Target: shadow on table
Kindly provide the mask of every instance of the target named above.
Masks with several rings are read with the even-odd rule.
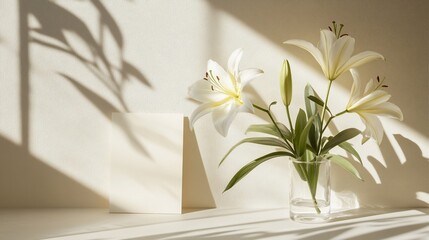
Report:
[[[252,240],[273,238],[278,239],[297,239],[301,240],[326,239],[331,239],[335,238],[356,240],[363,239],[369,240],[374,239],[385,239],[396,236],[401,235],[406,239],[422,239],[429,234],[429,225],[427,222],[428,217],[417,212],[404,216],[390,217],[387,213],[387,218],[383,218],[383,214],[376,214],[377,210],[370,210],[358,213],[356,210],[341,213],[349,216],[346,218],[339,218],[334,221],[341,221],[345,219],[352,220],[345,223],[329,223],[322,225],[303,225],[302,229],[290,231],[258,231],[258,229],[264,229],[265,224],[272,224],[276,222],[283,224],[285,229],[292,225],[295,227],[296,223],[292,223],[288,220],[277,219],[266,221],[251,222],[233,225],[179,232],[155,235],[144,237],[130,238],[127,240],[169,239],[182,240],[186,239],[233,240]],[[239,233],[251,228],[255,229],[248,233]],[[205,231],[214,231],[216,232],[199,234],[197,233]],[[422,221],[416,221],[415,217],[420,215]],[[378,219],[369,219],[368,216],[373,216]],[[216,229],[222,229],[226,229],[221,231],[216,231]],[[351,219],[355,218],[355,222]]]
[[[282,216],[283,212],[275,209],[277,215],[270,214],[269,210],[259,210],[244,212],[214,213],[207,217],[203,217],[188,215],[186,219],[175,220],[166,222],[149,224],[131,227],[64,236],[55,239],[64,240],[77,238],[82,239],[98,239],[102,236],[116,236],[122,239],[135,240],[171,239],[178,240],[191,239],[226,240],[230,239],[239,240],[280,239],[319,240],[336,238],[357,240],[362,239],[384,239],[400,235],[402,239],[424,239],[429,233],[428,215],[425,211],[409,210],[402,210],[393,211],[364,209],[359,212],[355,210],[341,213],[335,221],[322,224],[300,224]],[[154,231],[159,232],[160,230],[166,233],[149,234]],[[348,216],[341,219],[342,215]]]

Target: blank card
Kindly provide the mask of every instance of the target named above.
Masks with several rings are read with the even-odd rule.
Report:
[[[182,205],[182,168],[183,146],[183,114],[120,113],[112,113],[111,153],[110,198],[110,212],[149,213],[181,213]]]

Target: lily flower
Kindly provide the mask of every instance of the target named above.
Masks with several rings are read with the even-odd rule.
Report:
[[[354,69],[350,69],[354,81],[351,90],[351,96],[346,108],[346,112],[353,112],[357,113],[366,126],[366,128],[362,133],[363,137],[362,144],[366,142],[371,137],[377,141],[379,145],[383,137],[383,129],[378,116],[386,116],[398,119],[402,121],[403,119],[403,115],[399,107],[392,103],[388,102],[391,96],[391,95],[381,89],[387,87],[377,76],[377,81],[371,78],[365,87],[360,79],[358,72]]]
[[[254,112],[253,106],[251,102],[242,91],[243,89],[250,81],[263,74],[262,70],[254,68],[239,71],[239,63],[243,53],[242,49],[237,49],[230,55],[228,62],[228,71],[226,71],[216,62],[212,60],[208,61],[206,74],[205,78],[194,83],[189,89],[189,96],[195,100],[203,103],[194,110],[190,118],[191,129],[198,119],[211,112],[212,114],[212,119],[216,129],[221,135],[225,137],[233,120],[238,112]]]
[[[283,43],[297,46],[309,52],[314,57],[321,67],[325,77],[331,81],[334,80],[347,70],[357,67],[373,60],[381,59],[384,60],[384,58],[381,54],[371,51],[366,51],[353,55],[355,39],[345,34],[341,34],[342,24],[337,29],[337,24],[333,21],[334,31],[330,28],[330,30],[324,29],[320,31],[320,41],[317,47],[311,43],[303,40],[288,40]]]

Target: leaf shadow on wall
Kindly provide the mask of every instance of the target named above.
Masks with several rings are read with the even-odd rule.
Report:
[[[23,186],[12,191],[8,186],[2,186],[2,205],[13,206],[19,206],[26,205],[36,207],[41,204],[45,206],[68,207],[108,207],[107,196],[103,196],[91,190],[78,179],[74,179],[46,164],[46,160],[35,157],[31,152],[30,136],[34,139],[38,139],[44,136],[31,136],[32,130],[31,97],[38,93],[32,92],[31,74],[32,62],[30,47],[37,45],[63,54],[76,60],[75,62],[93,74],[94,79],[82,78],[79,72],[68,73],[56,71],[58,75],[63,77],[65,83],[74,88],[109,121],[111,112],[118,112],[129,111],[123,91],[128,82],[133,79],[148,88],[154,89],[141,71],[123,57],[124,40],[120,29],[113,17],[99,0],[86,1],[96,10],[98,17],[98,36],[92,32],[86,23],[70,11],[52,1],[44,0],[37,0],[31,1],[19,0],[20,70],[21,144],[14,144],[5,138],[1,140],[12,146],[3,152],[6,157],[2,157],[0,163],[8,168],[1,169],[12,169],[19,165],[25,173],[20,177],[15,174],[2,175],[4,183],[22,182]],[[88,83],[96,78],[105,87],[104,91],[112,95],[116,105],[108,98],[88,87]],[[125,125],[121,127],[131,139],[131,143],[145,155],[147,150],[136,140],[131,129]],[[107,55],[105,43],[107,34],[113,39],[114,47],[109,45],[109,50],[115,48],[118,56],[113,59]],[[74,46],[76,39],[89,51],[84,53]],[[40,183],[38,187],[40,191],[31,191],[26,195],[29,187],[34,183]],[[19,198],[22,194],[27,196],[22,203],[12,202],[14,198]],[[73,152],[76,146],[65,146],[64,151]],[[50,200],[43,197],[44,192],[56,197]],[[30,25],[30,19],[37,21],[37,26]],[[66,35],[71,33],[75,37],[71,39]],[[61,138],[61,133],[55,136]],[[61,198],[56,193],[62,193]],[[77,192],[80,197],[75,198]],[[51,112],[52,116],[56,113]]]
[[[380,180],[381,184],[377,183],[368,171],[361,171],[362,167],[357,163],[354,164],[361,172],[365,182],[356,185],[353,190],[356,194],[360,202],[370,203],[367,207],[387,207],[383,204],[388,201],[399,207],[412,207],[429,207],[429,199],[418,199],[416,194],[419,193],[429,194],[429,183],[428,179],[429,163],[429,159],[424,157],[420,148],[414,142],[399,134],[395,134],[394,136],[405,155],[406,161],[402,164],[389,141],[383,141],[380,147],[383,157],[386,161],[386,166],[380,163],[381,161],[371,156],[368,157],[369,162],[374,168]],[[339,192],[350,191],[349,181],[355,181],[352,176],[341,169],[337,170],[333,179],[333,189]],[[370,196],[375,194],[379,197],[376,199]]]

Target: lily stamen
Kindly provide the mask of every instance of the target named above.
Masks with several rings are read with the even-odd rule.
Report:
[[[230,90],[224,86],[223,85],[220,81],[220,80],[219,76],[216,76],[216,79],[213,75],[212,70],[210,70],[209,74],[209,78],[210,82],[212,85],[212,91],[216,91],[234,97],[238,94]]]
[[[386,78],[384,77],[381,81],[380,78],[381,77],[377,76],[377,82],[379,83],[375,90],[379,89],[381,87],[388,87],[388,85],[383,84]]]
[[[337,25],[335,21],[331,22],[333,23],[334,31],[335,35],[337,32]]]
[[[343,34],[341,33],[343,29],[344,25],[345,24],[340,24],[338,28],[338,24],[334,21],[332,22],[333,26],[333,30],[329,25],[328,28],[329,30],[334,33],[335,37],[338,39],[345,36],[348,36],[348,34]]]
[[[342,29],[344,26],[343,24],[340,24],[340,27],[338,32],[337,37],[338,38],[342,37],[341,33]]]

